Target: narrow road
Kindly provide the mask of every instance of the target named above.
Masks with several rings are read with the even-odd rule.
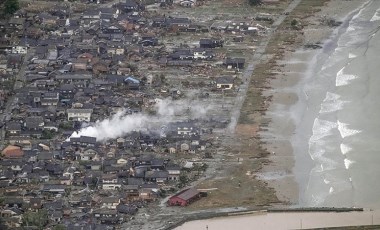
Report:
[[[267,38],[261,41],[253,55],[252,61],[246,68],[243,74],[242,79],[243,83],[240,88],[236,97],[235,106],[232,110],[231,117],[231,121],[228,127],[228,133],[234,133],[237,123],[239,119],[242,107],[246,96],[254,69],[255,65],[257,65],[261,60],[265,52],[267,46],[271,38],[274,34],[280,24],[286,19],[287,15],[291,13],[297,6],[302,0],[293,0],[288,6],[285,10],[283,14],[280,15],[273,23],[271,28],[268,32]]]
[[[16,103],[16,99],[15,95],[14,95],[7,100],[5,108],[2,114],[0,114],[0,121],[4,123],[4,125],[0,130],[0,150],[4,148],[5,142],[5,128],[6,124],[11,118],[11,113]],[[35,49],[33,48],[29,48],[26,55],[24,56],[22,65],[21,66],[15,78],[15,83],[13,89],[14,93],[19,89],[25,86],[26,79],[25,72],[26,68],[28,64],[28,60],[34,55]]]

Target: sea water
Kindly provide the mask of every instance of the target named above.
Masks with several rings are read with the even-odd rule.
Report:
[[[300,185],[300,204],[308,206],[360,207],[375,208],[380,208],[380,31],[380,1],[375,0],[364,2],[361,8],[351,14],[314,59],[306,79],[300,88],[300,100],[305,106],[294,136],[293,141],[296,157],[295,173],[298,174],[298,181]]]

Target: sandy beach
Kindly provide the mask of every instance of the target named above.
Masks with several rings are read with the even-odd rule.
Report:
[[[267,106],[265,113],[261,116],[257,114],[250,114],[254,118],[254,125],[260,123],[258,134],[260,138],[261,149],[268,154],[268,162],[263,164],[259,171],[255,171],[254,175],[274,190],[279,202],[270,206],[275,207],[298,207],[306,205],[301,198],[309,179],[309,173],[315,164],[307,152],[297,156],[307,143],[299,143],[300,139],[294,138],[302,127],[301,122],[303,114],[308,110],[308,93],[304,87],[308,83],[307,78],[315,65],[319,54],[323,52],[330,53],[336,49],[330,40],[335,41],[338,34],[353,16],[358,14],[359,10],[368,1],[358,0],[332,0],[327,2],[319,9],[313,9],[311,14],[302,12],[312,2],[303,0],[299,5],[290,15],[290,20],[296,19],[300,29],[294,31],[297,35],[287,37],[282,35],[290,26],[281,26],[275,35],[271,38],[280,44],[266,50],[266,54],[262,60],[265,71],[259,68],[255,70],[253,78],[265,76],[268,84],[263,86],[264,107]],[[206,226],[210,229],[230,229],[238,227],[242,229],[250,229],[254,226],[261,229],[288,229],[345,226],[366,225],[379,224],[378,211],[366,211],[362,212],[332,213],[263,213],[248,216],[215,218],[208,220],[192,221],[176,229],[202,229]],[[342,27],[330,24],[336,22],[343,22]],[[283,52],[272,52],[279,47]],[[280,41],[284,37],[292,41]],[[319,109],[321,105],[319,104],[313,110]],[[346,203],[346,207],[351,207],[350,203]],[[245,128],[250,125],[239,125]],[[326,185],[331,182],[325,179]],[[264,65],[269,62],[276,64]],[[330,189],[330,193],[335,192]]]
[[[217,229],[224,230],[233,229],[237,227],[241,230],[262,229],[270,230],[295,229],[321,228],[328,227],[354,226],[375,225],[380,224],[379,217],[380,213],[376,212],[348,212],[344,213],[326,212],[322,213],[314,212],[305,212],[301,213],[295,212],[279,213],[275,213],[257,212],[259,213],[248,215],[223,218],[217,218],[206,220],[201,220],[189,222],[175,229],[178,230],[206,229],[213,230]]]
[[[309,69],[314,57],[320,52],[320,49],[306,49],[304,45],[311,44],[318,44],[322,45],[332,34],[338,28],[329,26],[321,22],[326,18],[331,18],[340,21],[344,20],[348,14],[363,4],[363,1],[359,0],[348,1],[332,0],[313,16],[304,19],[305,26],[302,30],[301,41],[295,50],[286,51],[283,59],[276,62],[279,68],[278,73],[270,82],[271,89],[264,91],[265,96],[273,98],[265,116],[271,120],[266,130],[260,133],[262,140],[266,143],[265,147],[271,154],[269,157],[272,163],[264,166],[263,171],[257,176],[269,182],[269,186],[274,188],[279,199],[285,203],[297,206],[299,205],[299,190],[300,186],[297,181],[306,181],[309,175],[296,175],[300,172],[295,172],[295,159],[293,146],[291,142],[292,136],[294,134],[297,121],[297,117],[302,111],[300,104],[304,103],[304,99],[299,97],[305,93],[301,91],[300,86]],[[308,157],[298,158],[298,160],[302,160],[302,167],[311,169],[312,163]]]

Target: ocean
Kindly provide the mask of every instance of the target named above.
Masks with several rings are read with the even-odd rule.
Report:
[[[294,170],[300,187],[300,206],[361,207],[379,209],[380,205],[380,149],[380,19],[380,1],[374,0],[364,2],[362,7],[348,16],[341,27],[337,29],[324,46],[311,62],[308,72],[298,90],[299,101],[296,107],[300,109],[299,118],[292,140],[296,161]]]

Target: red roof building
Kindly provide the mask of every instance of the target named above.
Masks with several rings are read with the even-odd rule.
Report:
[[[200,193],[197,189],[193,188],[189,188],[182,191],[169,198],[168,203],[171,206],[186,206],[190,204],[200,198]]]
[[[24,155],[24,153],[21,147],[10,145],[3,149],[2,154],[5,158],[22,158]]]

